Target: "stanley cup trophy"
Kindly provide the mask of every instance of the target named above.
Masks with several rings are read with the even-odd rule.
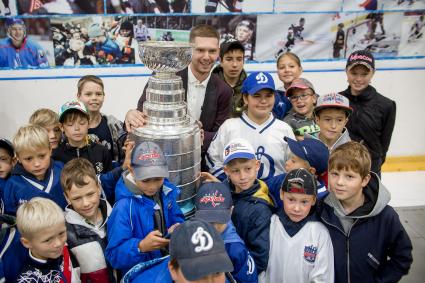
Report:
[[[148,140],[157,143],[162,149],[167,160],[170,175],[169,180],[180,188],[181,193],[178,202],[186,218],[191,217],[194,213],[193,199],[200,184],[201,158],[201,142],[200,129],[196,121],[188,115],[182,79],[174,73],[187,67],[191,61],[192,53],[192,46],[188,43],[161,41],[163,42],[144,42],[139,45],[139,55],[142,61],[147,67],[156,73],[149,78],[146,94],[146,100],[143,105],[143,112],[147,114],[147,124],[143,127],[134,130],[134,138],[136,143]]]

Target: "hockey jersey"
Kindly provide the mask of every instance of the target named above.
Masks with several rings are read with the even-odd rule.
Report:
[[[288,157],[289,149],[284,137],[295,138],[291,127],[283,121],[277,119],[271,114],[269,119],[260,125],[257,124],[248,117],[244,112],[240,118],[227,119],[219,129],[208,150],[207,163],[210,172],[219,179],[224,180],[225,176],[223,169],[223,154],[224,148],[232,139],[241,137],[249,141],[256,152],[256,157],[261,163],[260,169],[258,173],[258,178],[266,180],[274,176],[285,172],[284,167],[286,161]]]
[[[319,221],[309,221],[292,237],[288,234],[277,215],[273,215],[271,219],[270,230],[270,245],[268,266],[265,272],[259,276],[259,282],[334,282],[334,264],[333,247],[329,233],[325,226]]]

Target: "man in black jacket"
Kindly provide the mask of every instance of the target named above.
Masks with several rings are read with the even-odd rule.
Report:
[[[396,102],[378,93],[375,88],[369,85],[375,71],[375,63],[372,54],[366,50],[360,50],[352,53],[348,58],[346,69],[347,79],[350,87],[340,93],[348,98],[353,109],[353,113],[350,117],[347,126],[351,139],[363,143],[368,149],[372,158],[372,166],[371,170],[380,176],[381,172],[381,167],[385,160],[388,149],[390,144],[395,122],[396,112]]]

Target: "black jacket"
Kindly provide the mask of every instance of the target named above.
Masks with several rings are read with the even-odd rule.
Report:
[[[327,197],[321,213],[321,219],[328,229],[330,234],[334,250],[335,283],[354,282],[371,283],[378,282],[398,282],[402,276],[408,273],[412,260],[412,245],[408,235],[400,221],[398,214],[388,204],[390,197],[388,190],[380,183],[376,175],[372,173],[372,179],[363,190],[365,197],[365,204],[346,216],[341,204],[332,192]]]
[[[88,144],[81,148],[77,148],[70,145],[65,141],[60,144],[54,151],[53,149],[52,157],[54,160],[61,161],[65,164],[71,160],[79,157],[84,158],[90,161],[93,165],[97,174],[105,173],[112,170],[112,161],[111,156],[107,148],[102,145],[92,142],[88,142]]]
[[[353,109],[353,113],[348,120],[347,126],[351,139],[355,141],[362,142],[370,150],[372,161],[372,171],[380,174],[382,164],[384,163],[388,149],[390,144],[396,116],[396,102],[378,93],[375,88],[369,85],[359,96],[352,96],[350,87],[340,93],[349,99],[350,105]]]

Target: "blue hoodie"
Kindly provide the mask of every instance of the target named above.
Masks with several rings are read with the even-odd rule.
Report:
[[[160,250],[156,250],[151,252],[141,252],[138,247],[139,242],[145,238],[149,233],[155,230],[154,223],[154,214],[155,210],[159,209],[159,205],[151,198],[138,194],[131,193],[136,190],[135,184],[128,178],[128,171],[123,174],[116,187],[117,192],[123,192],[127,191],[127,195],[117,201],[110,216],[107,229],[108,243],[105,253],[106,258],[115,269],[119,269],[123,274],[136,264],[158,258],[162,256]],[[175,186],[174,187],[163,185],[161,189],[161,194],[163,214],[166,229],[176,223],[180,223],[184,221],[184,217],[176,201],[179,191]]]
[[[35,197],[41,197],[51,199],[63,209],[64,209],[67,205],[60,182],[60,175],[63,167],[63,163],[51,159],[49,168],[46,171],[45,177],[42,181],[38,180],[31,174],[24,169],[21,163],[16,164],[12,172],[11,176],[6,183],[3,194],[4,208],[6,214],[15,215],[19,205],[24,202],[28,201]]]
[[[17,229],[15,223],[15,217],[7,215],[1,214],[0,217],[1,230],[0,237],[0,282],[14,282],[18,276],[21,269],[27,258],[28,254],[28,250],[24,248],[20,241],[20,235]]]
[[[237,233],[232,221],[229,221],[225,230],[220,234],[225,244],[225,249],[231,260],[233,264],[234,269],[231,273],[233,277],[236,281],[241,283],[250,282],[258,282],[258,278],[256,266],[254,261],[244,243]]]

